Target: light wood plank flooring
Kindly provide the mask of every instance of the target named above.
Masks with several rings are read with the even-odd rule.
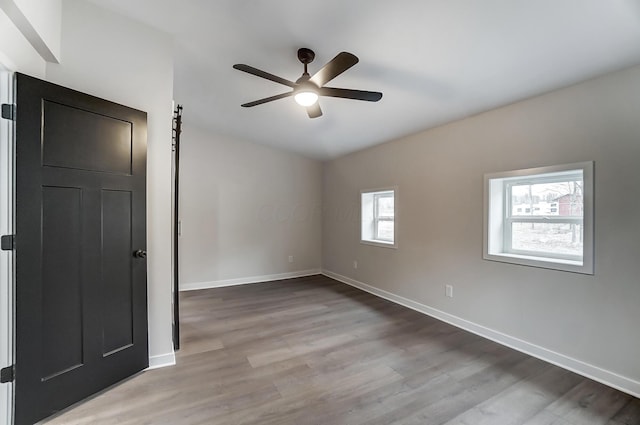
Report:
[[[640,424],[640,400],[590,380],[322,276],[182,293],[183,349],[179,352],[176,366],[144,372],[50,420],[48,424],[190,424],[332,425],[359,424],[574,425],[623,425]]]

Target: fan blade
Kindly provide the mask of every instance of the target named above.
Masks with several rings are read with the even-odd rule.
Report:
[[[293,82],[258,69],[244,64],[234,64],[233,68],[256,76],[278,83],[294,88],[297,85]]]
[[[306,108],[309,118],[316,118],[322,116],[322,111],[320,107],[319,102],[314,103],[316,104],[310,106]]]
[[[251,102],[240,105],[243,107],[251,107],[255,106],[269,102],[284,98],[289,97],[293,95],[293,92],[289,92],[281,94],[261,99]]]
[[[318,90],[318,94],[324,96],[343,98],[366,101],[377,102],[382,98],[383,94],[379,92],[364,91],[358,90],[328,87],[324,87]]]
[[[320,87],[330,81],[356,64],[360,60],[354,55],[347,52],[341,52],[310,78],[310,81]]]

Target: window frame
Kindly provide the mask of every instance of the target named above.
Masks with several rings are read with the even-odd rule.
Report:
[[[593,189],[594,161],[566,164],[486,174],[484,178],[484,223],[483,258],[489,260],[593,275],[594,252],[593,245],[593,218],[594,214]],[[577,180],[580,171],[583,179],[582,196],[583,204],[582,217],[577,216],[521,215],[513,214],[511,202],[511,189],[516,186],[528,183],[539,184]],[[582,256],[575,255],[522,250],[512,248],[512,223],[557,223],[582,224],[583,252]]]
[[[373,222],[374,226],[373,233],[375,241],[380,241],[381,243],[385,243],[394,244],[395,238],[395,195],[393,191],[387,191],[383,192],[377,192],[373,194]],[[383,198],[392,198],[394,201],[394,213],[393,217],[384,216],[380,216],[379,211],[379,200]],[[381,221],[393,222],[394,232],[394,236],[393,240],[383,238],[379,237],[379,225]]]
[[[519,223],[542,224],[578,224],[582,227],[580,232],[584,232],[584,216],[568,216],[530,215],[526,215],[526,211],[521,215],[513,214],[512,195],[512,187],[530,184],[541,184],[574,181],[578,181],[584,174],[581,169],[564,173],[564,172],[553,175],[541,177],[532,175],[521,178],[508,179],[503,186],[504,194],[504,212],[503,221],[504,225],[503,236],[503,248],[505,254],[509,254],[547,258],[554,258],[581,262],[583,256],[556,253],[551,257],[545,255],[541,255],[541,251],[532,251],[517,249],[512,247],[513,223]]]
[[[363,244],[391,248],[397,248],[397,221],[398,191],[396,186],[383,188],[364,190],[360,191],[360,242]],[[393,217],[381,217],[379,214],[378,199],[387,197],[393,197],[394,211]],[[389,221],[393,223],[394,235],[393,240],[377,238],[380,221]],[[371,196],[372,209],[370,218],[368,213],[365,219],[365,204],[364,197]],[[366,237],[365,233],[365,228],[371,226],[368,233],[372,234],[370,238]]]

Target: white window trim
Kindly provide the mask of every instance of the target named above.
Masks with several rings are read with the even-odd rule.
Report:
[[[362,244],[387,248],[397,249],[398,243],[398,228],[397,224],[398,214],[398,186],[391,186],[393,187],[388,187],[373,189],[361,190],[359,196],[360,218],[360,243]],[[364,219],[362,213],[363,208],[362,203],[362,196],[366,194],[383,193],[386,192],[393,192],[394,202],[394,216],[393,220],[394,226],[394,241],[374,240],[364,239],[363,230],[362,231]],[[374,224],[373,235],[377,234],[377,222],[374,216]],[[374,208],[377,208],[375,203],[374,201]]]
[[[483,259],[489,260],[556,270],[587,274],[594,274],[594,202],[594,165],[593,161],[584,162],[485,174],[484,181]],[[583,224],[584,232],[582,261],[567,256],[563,258],[540,256],[538,252],[531,256],[528,252],[514,253],[504,252],[505,237],[507,232],[502,229],[507,217],[506,208],[510,208],[509,202],[505,200],[504,180],[496,179],[511,179],[518,182],[525,180],[527,176],[556,173],[558,177],[550,175],[550,180],[558,178],[563,175],[569,175],[572,170],[582,170],[583,176]],[[549,222],[548,218],[526,216],[510,220],[529,222]],[[572,219],[563,218],[556,221],[565,222]]]

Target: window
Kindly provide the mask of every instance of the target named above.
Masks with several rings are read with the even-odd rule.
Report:
[[[498,173],[485,175],[485,208],[484,259],[589,274],[593,274],[593,162],[580,163]]]
[[[395,214],[396,189],[384,189],[386,190],[366,191],[361,192],[361,242],[366,243],[390,247],[396,247]]]

